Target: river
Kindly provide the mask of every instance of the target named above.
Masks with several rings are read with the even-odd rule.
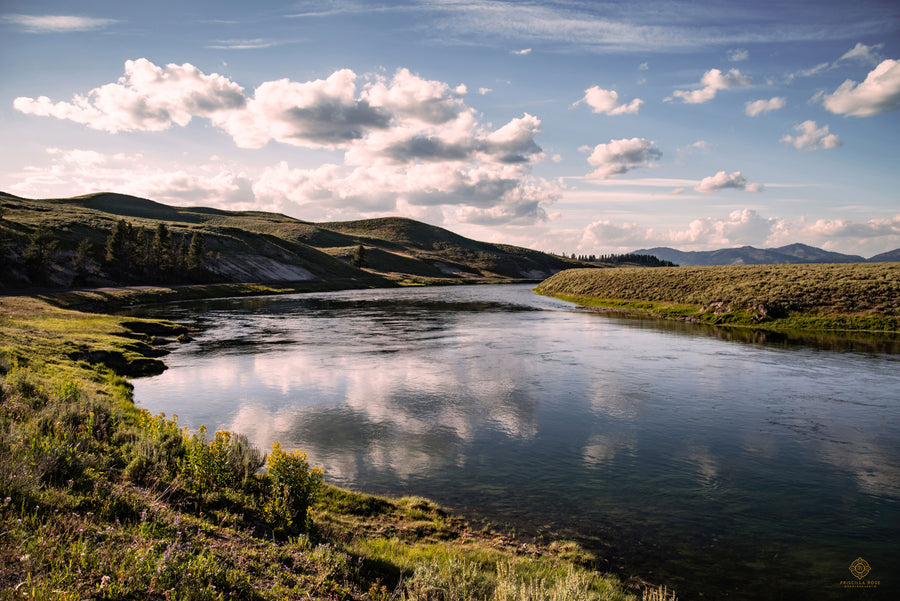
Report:
[[[178,414],[180,425],[240,431],[265,450],[276,440],[286,448],[302,448],[334,484],[370,493],[427,496],[464,515],[538,539],[574,538],[603,557],[602,569],[674,587],[681,599],[821,599],[900,598],[900,345],[894,340],[801,339],[591,312],[536,294],[523,284],[350,291],[173,304],[144,313],[202,327],[202,333],[164,358],[169,368],[162,375],[134,380],[136,402],[154,413]],[[848,568],[859,557],[872,569],[860,580]]]

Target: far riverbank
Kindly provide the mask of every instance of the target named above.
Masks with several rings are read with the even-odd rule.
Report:
[[[574,269],[558,273],[535,287],[538,293],[588,306],[696,323],[779,331],[797,330],[884,333],[900,333],[900,263],[833,264],[733,266],[594,269]]]

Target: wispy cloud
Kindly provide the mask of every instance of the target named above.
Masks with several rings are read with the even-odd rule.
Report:
[[[743,12],[751,14],[758,9],[760,19],[742,22],[740,26],[731,25],[733,9],[704,3],[696,5],[665,1],[628,3],[604,1],[557,0],[545,3],[526,3],[507,0],[411,0],[407,2],[361,2],[354,0],[338,0],[326,3],[306,3],[290,16],[308,18],[383,12],[417,12],[425,14],[429,39],[439,42],[502,46],[510,43],[541,44],[560,51],[574,48],[590,52],[635,52],[653,50],[685,51],[724,45],[733,47],[730,60],[744,60],[749,53],[737,44],[854,38],[889,30],[883,19],[876,19],[864,11],[843,13],[838,17],[825,14],[815,22],[811,22],[807,11],[789,5],[746,7]]]
[[[70,15],[33,15],[11,14],[0,17],[3,21],[17,26],[22,30],[28,33],[58,33],[91,31],[105,28],[120,21],[114,19],[89,17]]]
[[[881,44],[870,46],[861,43],[857,43],[855,47],[848,51],[839,58],[837,62],[848,60],[860,61],[868,64],[875,65],[880,61],[880,50],[885,45]]]
[[[839,68],[847,61],[860,62],[872,65],[878,64],[881,59],[880,49],[885,45],[879,44],[869,46],[858,42],[855,46],[846,52],[839,58],[831,62],[823,62],[809,68],[803,69],[787,75],[787,80],[790,81],[797,77],[810,77]]]
[[[231,49],[235,50],[258,49],[268,48],[285,44],[286,42],[272,40],[268,40],[263,38],[256,38],[254,39],[241,39],[215,40],[206,46],[206,48],[213,49]]]

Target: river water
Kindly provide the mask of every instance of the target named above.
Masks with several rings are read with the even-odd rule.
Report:
[[[277,440],[286,448],[302,448],[332,483],[370,493],[425,495],[466,516],[548,541],[557,536],[578,540],[604,558],[602,569],[674,587],[681,599],[900,599],[900,344],[895,340],[800,339],[590,312],[532,292],[527,285],[503,285],[351,291],[175,304],[150,313],[203,327],[201,334],[165,358],[169,369],[159,376],[134,380],[136,402],[154,413],[178,414],[180,425],[239,431],[265,449]],[[868,576],[858,580],[848,568],[859,557],[872,566]]]

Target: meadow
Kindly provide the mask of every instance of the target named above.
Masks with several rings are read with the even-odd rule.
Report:
[[[554,296],[589,306],[647,314],[658,317],[722,325],[747,326],[762,329],[796,329],[889,332],[900,331],[900,263],[852,263],[848,264],[798,264],[731,266],[593,269],[575,269],[561,272],[543,281],[536,289],[541,294]]]

